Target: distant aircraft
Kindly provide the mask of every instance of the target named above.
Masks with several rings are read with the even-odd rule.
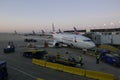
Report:
[[[52,36],[52,33],[48,32],[45,32],[44,30],[40,30],[43,32],[39,35],[44,36]]]
[[[38,33],[33,30],[32,29],[32,33],[28,33],[23,35],[26,36],[52,36],[52,33],[48,32],[46,32],[43,30],[40,31],[42,32],[38,32]]]
[[[33,29],[31,33],[25,33],[24,36],[36,36],[37,35]]]
[[[69,46],[76,47],[74,48],[88,49],[95,47],[95,43],[89,38],[81,35],[72,34],[60,33],[55,33],[51,35],[53,35],[54,43],[53,41],[53,46],[57,46],[58,48],[61,44],[65,44]]]

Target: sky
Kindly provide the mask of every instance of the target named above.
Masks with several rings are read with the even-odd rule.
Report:
[[[18,32],[31,32],[33,29],[35,32],[39,32],[43,29],[45,31],[51,31],[52,29],[52,24],[54,24],[56,30],[58,30],[60,28],[62,30],[72,30],[74,26],[78,29],[88,29],[99,28],[103,28],[120,27],[120,0],[0,0],[0,32],[14,32],[15,30]]]

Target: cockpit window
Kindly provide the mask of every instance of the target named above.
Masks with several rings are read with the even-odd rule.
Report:
[[[90,42],[92,40],[82,40],[85,42]]]

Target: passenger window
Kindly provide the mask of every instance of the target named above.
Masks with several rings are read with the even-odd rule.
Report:
[[[85,42],[90,42],[92,40],[82,40]]]

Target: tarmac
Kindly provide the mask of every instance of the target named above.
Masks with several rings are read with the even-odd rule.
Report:
[[[51,69],[42,67],[32,64],[32,60],[28,58],[23,57],[22,54],[23,52],[27,50],[27,48],[25,47],[27,44],[28,43],[24,42],[24,38],[20,35],[6,34],[0,34],[0,60],[3,61],[3,60],[7,62],[8,76],[8,80],[36,80],[38,78],[45,80],[93,80],[95,79],[91,79],[80,76],[74,75],[69,73],[61,72],[63,71],[58,71]],[[44,49],[49,52],[48,53],[52,54],[56,54],[59,53],[64,56],[66,56],[65,53],[67,50],[69,53],[69,55],[77,57],[75,58],[77,59],[79,55],[82,55],[83,59],[83,61],[84,65],[81,67],[79,67],[83,69],[97,71],[112,74],[114,74],[115,78],[115,80],[117,80],[117,79],[120,74],[120,68],[116,67],[113,66],[100,61],[100,63],[98,64],[96,64],[96,58],[94,56],[88,55],[91,54],[89,53],[94,54],[93,52],[87,52],[87,54],[83,54],[81,50],[80,49],[70,48],[43,48],[43,47],[39,49]],[[8,41],[13,41],[16,47],[15,53],[11,53],[7,54],[3,53],[3,49],[6,48]],[[38,40],[39,41],[34,44],[38,45],[44,45],[44,39],[42,39],[46,37],[37,37]]]

